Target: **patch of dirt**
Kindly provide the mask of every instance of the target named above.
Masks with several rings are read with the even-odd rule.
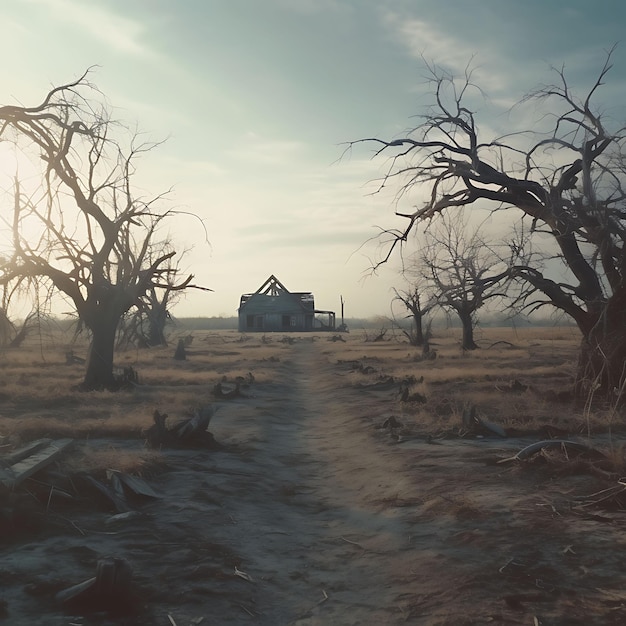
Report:
[[[555,477],[546,467],[494,463],[494,459],[510,456],[530,441],[493,439],[397,440],[379,427],[392,411],[398,390],[363,391],[342,379],[346,366],[332,364],[319,343],[301,341],[289,346],[277,365],[280,381],[255,386],[250,394],[221,405],[209,428],[223,448],[219,450],[163,450],[167,468],[148,481],[164,498],[139,502],[140,516],[115,519],[111,510],[49,503],[43,527],[11,542],[0,542],[0,619],[11,625],[124,624],[178,626],[201,624],[311,625],[418,624],[438,625],[489,624],[626,624],[626,595],[623,578],[626,515],[603,516],[575,505],[575,497],[602,489],[596,478],[583,475]],[[137,601],[131,616],[61,611],[52,598],[57,591],[94,576],[97,559],[108,556],[125,558],[132,566]]]

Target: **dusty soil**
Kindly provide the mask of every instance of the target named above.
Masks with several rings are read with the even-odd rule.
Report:
[[[119,520],[110,509],[49,501],[42,526],[0,544],[0,617],[13,626],[30,625],[137,624],[190,626],[194,624],[324,625],[403,624],[626,624],[626,597],[623,561],[625,514],[580,506],[576,498],[604,489],[607,483],[586,473],[558,475],[544,464],[496,463],[535,439],[398,437],[381,426],[395,412],[397,389],[366,390],[353,383],[345,363],[339,363],[325,341],[299,341],[288,347],[277,363],[274,382],[252,386],[242,398],[222,403],[209,428],[223,448],[216,450],[163,450],[166,467],[148,480],[164,497],[136,503],[140,515]],[[56,591],[94,576],[96,560],[104,556],[123,557],[132,564],[135,602],[132,615],[61,610],[53,600]],[[108,441],[92,441],[93,447],[111,445]],[[125,443],[130,449],[143,443],[138,441]]]

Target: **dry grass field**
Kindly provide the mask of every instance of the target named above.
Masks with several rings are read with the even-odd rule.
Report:
[[[626,598],[620,555],[623,542],[624,417],[612,404],[575,406],[567,392],[575,371],[578,336],[575,328],[482,329],[476,334],[481,350],[462,353],[457,330],[437,330],[431,345],[437,358],[424,358],[419,350],[399,341],[366,341],[372,334],[244,335],[230,331],[196,332],[185,361],[173,360],[174,347],[118,353],[117,366],[135,368],[141,384],[119,393],[83,393],[73,388],[81,381],[82,365],[66,363],[67,344],[62,336],[0,354],[0,460],[36,438],[74,438],[72,449],[14,489],[0,489],[0,618],[11,624],[139,624],[189,626],[193,624],[626,624]],[[132,597],[121,612],[114,598],[98,606],[59,603],[58,592],[93,576],[99,558],[124,558],[133,568]],[[170,425],[209,403],[217,410],[209,427],[217,446],[145,447],[154,410],[167,414]],[[142,477],[161,497],[129,497],[126,514],[90,485],[87,477],[106,483],[112,471]],[[574,444],[546,446],[520,459],[506,461],[530,443],[565,437]],[[232,400],[214,395],[217,382],[232,386],[239,376],[246,381]],[[85,346],[72,346],[75,356],[85,356]],[[472,406],[477,421],[463,421]]]

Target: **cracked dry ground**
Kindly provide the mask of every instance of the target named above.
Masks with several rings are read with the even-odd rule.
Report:
[[[74,513],[72,522],[28,541],[1,547],[0,576],[10,624],[139,624],[187,626],[193,624],[327,625],[398,624],[626,624],[623,561],[624,536],[619,518],[574,514],[570,506],[573,493],[592,493],[597,484],[585,475],[554,479],[544,473],[489,462],[520,448],[524,441],[443,440],[434,444],[420,438],[397,443],[378,427],[394,411],[395,395],[390,391],[365,391],[352,385],[325,342],[300,340],[285,348],[272,383],[254,385],[249,396],[222,405],[210,427],[223,450],[164,451],[168,469],[150,481],[165,497],[142,505],[143,516],[111,526],[101,512]],[[92,577],[97,557],[120,556],[131,562],[140,607],[134,616],[80,615],[59,612],[45,592]]]

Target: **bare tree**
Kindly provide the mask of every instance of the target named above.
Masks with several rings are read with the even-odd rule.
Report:
[[[158,284],[152,284],[138,300],[135,308],[128,312],[123,321],[123,335],[118,343],[125,345],[132,344],[142,347],[166,346],[168,344],[165,332],[167,323],[172,320],[171,311],[184,292],[177,288],[176,278],[182,273],[177,258],[171,257],[164,265],[163,280]],[[150,255],[151,260],[173,250],[171,242],[166,241],[162,243],[161,247]],[[211,289],[189,284],[188,288],[211,292]]]
[[[172,249],[151,257],[153,250],[164,250],[158,243],[159,226],[172,213],[160,208],[163,196],[146,199],[135,194],[132,184],[136,159],[156,145],[137,142],[137,136],[111,120],[97,90],[88,82],[86,73],[77,80],[51,89],[40,104],[30,107],[8,105],[0,108],[0,140],[13,142],[25,154],[41,165],[41,185],[33,188],[16,178],[13,191],[12,250],[7,263],[2,267],[0,281],[5,282],[21,276],[37,277],[51,284],[72,303],[80,320],[90,330],[91,342],[82,386],[85,390],[117,387],[113,370],[115,335],[121,317],[152,289],[167,284],[171,290],[183,290],[191,285],[192,276],[171,279],[175,272],[166,264],[176,254]]]
[[[425,275],[432,283],[438,304],[443,308],[456,314],[462,326],[462,350],[473,350],[479,348],[474,339],[474,331],[477,321],[477,312],[489,301],[506,296],[506,281],[509,277],[509,269],[512,264],[511,260],[503,261],[500,254],[485,239],[481,233],[481,224],[471,228],[462,215],[454,216],[444,215],[439,222],[426,229],[420,255],[420,264]]]
[[[499,137],[481,137],[474,112],[465,103],[475,88],[469,69],[460,81],[436,67],[430,67],[434,101],[418,126],[399,139],[385,140],[375,138],[358,140],[377,145],[376,154],[384,153],[391,158],[382,186],[398,179],[401,196],[424,188],[427,192],[425,202],[410,212],[398,212],[408,221],[405,228],[391,232],[394,238],[388,253],[405,241],[416,224],[465,207],[517,210],[521,218],[529,220],[535,236],[542,234],[551,241],[562,271],[549,274],[532,265],[516,265],[511,273],[527,284],[526,301],[533,308],[549,305],[565,312],[576,322],[582,334],[576,385],[578,396],[583,397],[591,390],[609,395],[624,382],[626,351],[626,218],[625,188],[626,160],[624,127],[614,125],[601,113],[596,98],[611,67],[611,49],[592,86],[580,98],[573,92],[563,69],[555,70],[556,81],[527,95],[522,101],[546,106],[535,129]]]
[[[43,297],[37,280],[23,275],[0,285],[0,347],[18,348],[26,340],[27,336],[40,326],[41,319],[47,317],[47,306],[49,302],[49,294]],[[21,320],[14,310],[21,305],[32,304],[31,309]],[[2,258],[0,262],[0,272],[6,263],[6,259]]]
[[[424,328],[424,321],[437,305],[436,299],[429,295],[427,289],[421,281],[418,279],[413,282],[411,287],[404,290],[393,289],[395,294],[394,301],[400,302],[408,313],[405,317],[411,319],[411,327],[408,329],[400,328],[411,345],[420,347],[425,345],[426,339]]]

